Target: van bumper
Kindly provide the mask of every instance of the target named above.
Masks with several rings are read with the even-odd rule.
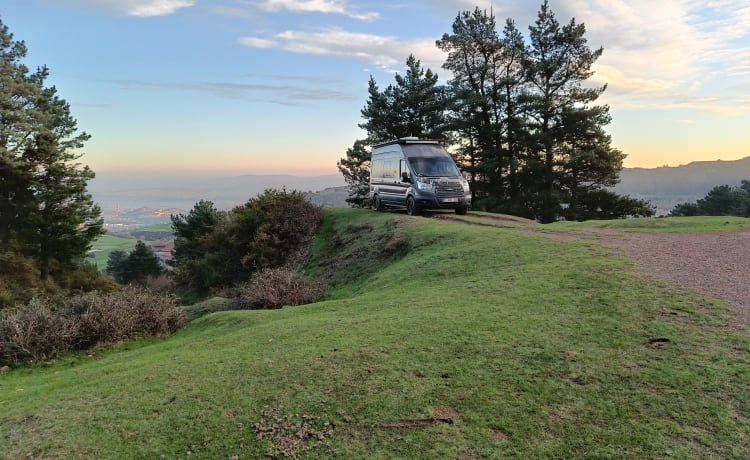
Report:
[[[415,194],[414,198],[417,205],[420,209],[453,209],[465,207],[470,208],[471,206],[471,195],[452,197],[437,197],[433,195],[419,194]]]

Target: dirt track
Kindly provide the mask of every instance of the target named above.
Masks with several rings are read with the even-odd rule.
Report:
[[[741,330],[746,334],[750,334],[750,231],[697,233],[635,232],[593,229],[583,234],[564,232],[533,232],[564,240],[591,238],[599,241],[617,253],[621,253],[635,261],[639,270],[656,279],[667,281],[707,297],[726,300],[731,309],[733,320],[731,325],[734,329]],[[471,217],[488,218],[488,223],[462,221],[449,215],[435,216],[439,218],[477,225],[497,226],[497,222],[489,223],[496,218],[471,213]],[[503,220],[520,222],[524,220],[507,216]]]
[[[610,246],[621,249],[625,255],[634,259],[641,270],[654,278],[671,282],[706,296],[726,300],[732,310],[734,319],[733,326],[744,329],[747,334],[750,330],[750,231],[735,232],[683,233],[641,232],[637,233],[609,232],[602,239]]]

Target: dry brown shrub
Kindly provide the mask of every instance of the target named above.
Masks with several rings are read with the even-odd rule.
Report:
[[[288,268],[271,268],[261,270],[255,274],[249,283],[243,284],[235,288],[235,308],[242,309],[277,309],[286,306],[294,306],[312,303],[321,298],[325,291],[324,285],[320,282]]]
[[[165,294],[175,291],[175,284],[173,279],[169,276],[165,274],[155,276],[151,275],[147,276],[143,283],[143,287],[150,291]]]
[[[19,311],[4,315],[0,320],[0,364],[11,364],[30,361],[35,362],[51,358],[68,349],[69,338],[74,332],[74,326],[69,319],[55,313],[47,302],[41,299],[33,299],[26,307]]]
[[[0,317],[0,364],[11,364],[40,361],[54,357],[67,350],[84,349],[95,345],[108,344],[136,337],[157,336],[173,333],[186,322],[186,313],[176,305],[172,297],[137,288],[129,288],[121,291],[110,293],[90,292],[62,300],[34,299],[20,311]]]

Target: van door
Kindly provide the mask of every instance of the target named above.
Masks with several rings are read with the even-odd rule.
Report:
[[[380,199],[386,204],[392,206],[403,206],[405,202],[403,194],[399,172],[399,159],[394,157],[384,159],[382,178],[382,181],[380,187]]]

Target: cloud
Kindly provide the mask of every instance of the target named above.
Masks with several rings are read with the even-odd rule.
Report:
[[[376,66],[382,70],[391,70],[404,62],[410,52],[423,62],[423,66],[438,70],[445,59],[445,55],[435,47],[434,39],[401,40],[396,37],[364,33],[350,32],[337,27],[315,31],[301,31],[289,30],[278,33],[270,37],[242,37],[238,41],[241,45],[256,48],[274,47],[287,52],[356,60]]]
[[[170,15],[181,9],[193,6],[195,4],[195,0],[132,0],[120,2],[127,7],[127,14],[134,16],[139,16],[144,17]]]
[[[102,9],[118,14],[137,17],[141,17],[164,16],[173,14],[182,9],[194,6],[197,0],[56,0],[56,5],[61,3],[91,8]]]
[[[244,3],[268,12],[276,12],[284,10],[299,13],[309,13],[338,14],[347,16],[354,19],[370,22],[380,18],[380,14],[376,12],[367,12],[363,13],[355,11],[346,1],[342,0],[265,0],[261,1],[248,1]]]
[[[242,100],[261,101],[290,106],[299,106],[310,101],[321,101],[342,100],[347,101],[357,99],[352,95],[337,89],[314,87],[302,85],[284,85],[257,83],[209,82],[159,82],[136,80],[116,80],[111,82],[118,85],[125,89],[144,89],[177,90],[205,93],[215,96],[235,100]],[[316,83],[316,78],[305,79],[299,76],[298,81]]]
[[[279,46],[279,42],[275,40],[257,37],[243,37],[238,40],[239,44],[250,48],[267,49],[274,48]]]

